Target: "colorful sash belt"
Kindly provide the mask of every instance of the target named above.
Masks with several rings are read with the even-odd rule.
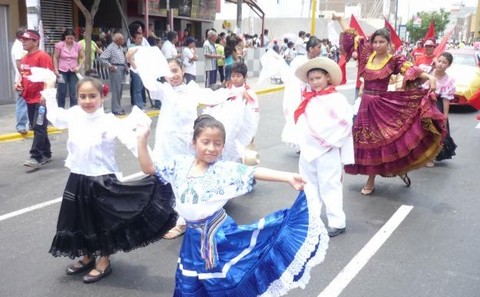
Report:
[[[221,209],[209,217],[202,220],[196,221],[187,221],[187,226],[191,228],[201,229],[201,255],[205,262],[206,269],[210,269],[215,267],[215,263],[218,258],[218,254],[216,248],[215,235],[218,229],[220,228],[227,217],[227,215],[224,209]]]

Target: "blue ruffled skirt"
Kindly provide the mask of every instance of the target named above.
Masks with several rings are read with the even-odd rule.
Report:
[[[328,244],[328,235],[320,217],[320,206],[318,201],[310,201],[301,191],[291,208],[277,211],[252,224],[246,225],[237,225],[231,217],[227,216],[215,232],[214,236],[216,260],[212,268],[207,268],[206,262],[202,256],[202,229],[196,224],[187,223],[188,227],[183,240],[178,263],[174,296],[212,296],[216,297],[225,296],[245,297],[265,295],[282,296],[295,287],[304,287],[310,278],[310,269],[323,261]]]

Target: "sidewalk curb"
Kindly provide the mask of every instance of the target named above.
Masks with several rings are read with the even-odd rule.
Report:
[[[18,140],[25,139],[33,138],[33,131],[29,131],[27,134],[23,135],[17,132],[5,134],[0,135],[0,142],[9,142]],[[254,92],[258,95],[263,95],[277,92],[285,90],[283,85],[282,85],[277,87],[267,88],[256,91]],[[54,127],[50,126],[47,128],[48,134],[57,134],[62,132],[67,129],[58,129]],[[159,115],[160,110],[150,110],[145,113],[150,117],[154,117]],[[127,117],[125,116],[118,116],[121,118]]]

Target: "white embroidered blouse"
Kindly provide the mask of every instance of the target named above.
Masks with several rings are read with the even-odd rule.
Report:
[[[69,168],[71,172],[88,176],[99,176],[109,174],[119,174],[119,169],[115,158],[116,148],[116,140],[117,138],[137,157],[137,138],[127,121],[116,118],[112,113],[106,114],[102,107],[92,114],[84,112],[79,105],[67,109],[59,108],[56,101],[56,89],[47,89],[42,91],[42,95],[46,100],[47,114],[47,119],[56,127],[60,129],[69,128],[68,134],[67,147],[68,155],[64,165]]]

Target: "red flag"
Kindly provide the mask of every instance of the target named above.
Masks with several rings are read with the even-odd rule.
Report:
[[[385,17],[385,26],[390,32],[391,37],[391,41],[393,45],[394,49],[393,47],[394,53],[401,45],[402,47],[402,42],[400,38],[397,34],[395,30],[391,25]]]
[[[358,34],[363,37],[366,38],[366,34],[365,34],[357,20],[353,14],[351,15],[350,24],[350,28],[357,30]]]
[[[433,20],[431,20],[428,31],[427,32],[425,36],[425,40],[432,38],[435,38],[435,25]]]
[[[436,47],[433,54],[436,58],[437,57],[442,53],[445,51],[447,43],[453,33],[453,29],[445,35],[440,42]]]

